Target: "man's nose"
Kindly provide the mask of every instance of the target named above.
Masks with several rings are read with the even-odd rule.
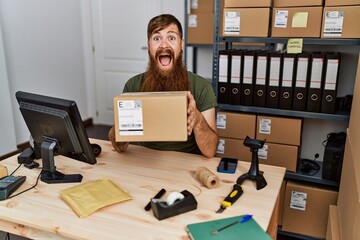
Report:
[[[161,48],[168,48],[169,47],[169,43],[168,43],[167,39],[164,38],[161,42],[160,45]]]

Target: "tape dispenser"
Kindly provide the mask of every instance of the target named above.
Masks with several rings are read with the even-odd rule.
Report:
[[[159,220],[165,219],[183,213],[194,210],[197,208],[197,202],[195,198],[189,191],[185,190],[181,192],[174,192],[170,193],[166,200],[156,199],[158,198],[152,198],[151,201],[151,208],[153,211],[154,216]]]

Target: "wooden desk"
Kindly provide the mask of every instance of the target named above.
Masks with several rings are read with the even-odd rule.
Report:
[[[83,182],[99,179],[107,177],[127,190],[133,198],[132,200],[106,207],[85,218],[79,218],[59,196],[60,190],[73,186],[79,183],[57,184],[47,184],[39,181],[37,187],[16,197],[0,202],[0,230],[34,239],[126,239],[188,239],[185,228],[187,224],[228,217],[244,214],[251,214],[264,230],[268,229],[271,220],[285,172],[285,168],[263,165],[259,165],[268,183],[266,188],[256,191],[255,182],[247,180],[244,184],[244,194],[232,207],[219,214],[215,213],[221,202],[229,193],[238,176],[249,170],[249,163],[240,161],[235,174],[216,173],[216,167],[220,158],[207,159],[199,155],[176,152],[157,151],[134,145],[130,145],[126,152],[122,154],[113,151],[110,142],[92,139],[91,142],[100,144],[103,150],[96,165],[90,165],[61,156],[55,158],[57,169],[65,174],[79,173],[83,175]],[[165,188],[167,192],[188,190],[194,195],[198,203],[198,209],[159,221],[153,215],[152,211],[145,211],[144,207],[149,201],[161,188]],[[208,189],[200,185],[192,176],[192,172],[196,171],[200,166],[205,166],[220,177],[221,182],[218,188]],[[26,175],[27,179],[18,191],[28,188],[34,184],[40,170],[21,167],[14,175]],[[1,161],[7,167],[10,174],[17,166],[17,155]]]

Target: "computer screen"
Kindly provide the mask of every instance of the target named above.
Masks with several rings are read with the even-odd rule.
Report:
[[[55,165],[54,156],[59,154],[70,158],[90,164],[94,164],[97,162],[81,118],[76,102],[74,101],[46,96],[27,92],[17,91],[16,98],[19,104],[19,108],[32,137],[34,141],[34,145],[40,147],[42,162],[41,180],[48,183],[81,182],[82,178],[81,174],[74,174],[66,175],[57,171]]]

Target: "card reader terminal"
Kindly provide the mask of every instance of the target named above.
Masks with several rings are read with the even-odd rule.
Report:
[[[10,175],[12,176],[6,176],[0,179],[0,201],[3,200],[8,199],[10,195],[22,185],[26,179],[26,176],[14,176]]]

